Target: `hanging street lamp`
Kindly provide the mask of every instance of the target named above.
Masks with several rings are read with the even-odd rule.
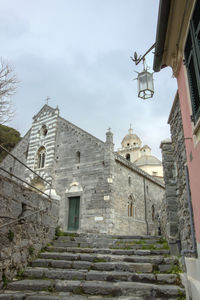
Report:
[[[132,56],[131,58],[136,65],[143,61],[143,70],[141,73],[137,72],[138,74],[137,80],[138,82],[138,97],[143,99],[145,100],[149,98],[152,98],[154,94],[153,74],[153,73],[148,72],[148,68],[145,61],[145,57],[155,46],[155,44],[151,46],[151,47],[142,57],[138,57],[136,51],[134,54],[134,59]]]
[[[144,68],[142,72],[140,73],[138,73],[137,82],[138,80],[138,97],[144,99],[152,98],[154,93],[153,75],[154,74],[147,71],[147,66],[146,68],[144,63]]]

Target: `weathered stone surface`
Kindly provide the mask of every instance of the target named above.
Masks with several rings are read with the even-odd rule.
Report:
[[[91,262],[83,261],[74,261],[73,264],[73,268],[78,269],[87,269],[91,267],[92,263]]]
[[[177,280],[177,275],[175,274],[158,274],[156,275],[158,282],[160,282],[170,284],[175,284]]]
[[[168,264],[164,265],[160,264],[162,265],[159,265],[159,271],[162,272],[167,272],[171,270],[173,266],[174,265],[166,265]]]
[[[52,200],[26,188],[20,184],[4,177],[0,176],[0,207],[1,215],[0,226],[9,223],[9,222],[18,218],[23,215],[25,218],[27,214],[29,217],[5,227],[1,228],[0,263],[0,274],[4,274],[7,280],[11,279],[19,272],[26,267],[28,261],[32,259],[40,250],[44,246],[53,238],[58,219],[58,211],[59,203],[54,199],[54,209],[52,209]],[[37,211],[44,209],[41,213]],[[38,213],[31,216],[34,212]]]
[[[159,254],[151,256],[148,251],[145,255],[116,255],[110,254],[104,255],[92,253],[88,254],[80,253],[75,253],[77,254],[58,252],[41,253],[41,256],[50,254],[51,258],[40,258],[32,262],[32,267],[27,268],[23,273],[25,279],[20,281],[15,281],[8,284],[8,290],[3,291],[6,300],[15,300],[15,296],[20,300],[70,300],[79,300],[88,299],[92,300],[103,299],[145,300],[149,299],[162,300],[174,300],[178,297],[180,292],[184,294],[184,290],[177,286],[178,278],[176,274],[164,274],[163,272],[169,271],[172,265],[179,263],[176,257],[165,257]],[[160,270],[161,274],[154,274],[154,270]],[[66,257],[71,260],[63,260],[63,255]],[[94,244],[92,240],[90,247]],[[152,240],[153,244],[156,241]],[[104,258],[107,261],[103,262]],[[142,247],[143,243],[139,245]]]
[[[51,281],[47,280],[20,280],[22,281],[17,281],[9,283],[8,284],[7,288],[10,290],[21,290],[19,291],[30,290],[38,291],[47,290],[50,286],[51,288]]]
[[[181,248],[190,250],[192,247],[191,226],[190,221],[190,213],[188,207],[188,200],[186,182],[186,171],[185,167],[186,163],[186,155],[184,134],[183,130],[182,119],[178,94],[177,94],[174,101],[169,119],[171,134],[171,142],[161,143],[164,171],[164,176],[166,191],[162,216],[162,231],[170,242],[172,238],[178,245],[170,248],[176,255],[179,250],[179,239],[181,242]]]
[[[56,280],[54,286],[56,291],[73,292],[75,293],[81,291],[80,289],[81,285],[81,282],[79,281],[73,280],[75,281],[61,280]]]

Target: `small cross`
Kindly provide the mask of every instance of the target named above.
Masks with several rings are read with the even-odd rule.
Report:
[[[132,124],[130,124],[130,129],[133,129],[131,128]]]
[[[111,132],[111,128],[109,126],[108,131],[109,132]]]
[[[47,97],[45,100],[47,105],[48,105],[48,103],[51,98],[48,96]]]

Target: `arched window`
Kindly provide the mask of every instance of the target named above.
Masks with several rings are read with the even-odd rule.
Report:
[[[155,221],[155,208],[153,204],[152,207],[152,221]]]
[[[128,154],[130,153],[126,154],[126,158],[129,162],[130,160],[130,154]]]
[[[136,216],[136,206],[132,203],[134,202],[130,202],[128,205],[128,217],[132,217],[135,218]]]
[[[130,196],[129,194],[128,200],[129,198],[128,203],[128,217],[132,217],[135,218],[136,216],[136,208],[134,196],[131,194]]]
[[[131,176],[128,177],[128,183],[130,187],[131,184]]]
[[[46,150],[44,146],[42,146],[38,149],[37,156],[37,164],[36,168],[44,168],[45,164],[46,152]]]
[[[77,151],[76,154],[76,163],[80,163],[80,151]]]

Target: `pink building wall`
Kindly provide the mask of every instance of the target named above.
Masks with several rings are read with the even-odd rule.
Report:
[[[188,83],[187,78],[187,74],[185,66],[182,64],[177,80],[178,82],[178,87],[180,102],[181,111],[183,124],[184,133],[187,159],[187,163],[189,171],[190,183],[192,201],[194,217],[194,222],[196,235],[197,243],[200,243],[200,141],[196,146],[195,144],[193,134],[193,124],[191,121],[190,117],[192,114]]]

